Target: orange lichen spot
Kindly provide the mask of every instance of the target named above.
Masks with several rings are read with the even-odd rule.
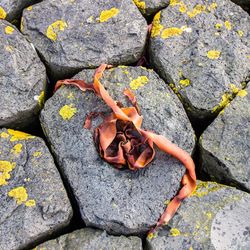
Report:
[[[242,37],[244,34],[245,33],[241,30],[238,30],[237,32],[240,37]]]
[[[59,112],[60,116],[65,120],[69,120],[74,116],[77,111],[77,110],[74,106],[73,108],[73,104],[69,104],[71,105],[66,105],[61,108]]]
[[[106,22],[111,18],[115,17],[120,11],[119,9],[112,7],[114,8],[110,8],[112,9],[102,11],[100,15],[100,22]]]
[[[26,190],[23,186],[19,186],[21,187],[14,188],[8,192],[8,196],[15,199],[17,203],[18,204],[22,204],[22,203],[27,201],[28,197],[28,195]]]
[[[199,4],[197,4],[193,9],[192,11],[188,11],[187,14],[190,18],[192,18],[200,14],[206,10],[206,6]]]
[[[163,28],[163,25],[160,24],[160,20],[161,12],[160,10],[155,16],[152,23],[151,37],[155,37],[159,35],[160,35],[161,32]]]
[[[11,142],[21,140],[26,140],[35,138],[36,137],[29,134],[22,132],[11,129],[8,129],[8,132],[11,136],[10,140]]]
[[[14,32],[14,28],[10,26],[6,26],[5,29],[5,33],[9,35],[13,33]]]
[[[23,145],[19,143],[17,144],[12,148],[11,153],[16,154],[16,155],[21,153],[23,146]]]
[[[230,22],[230,21],[225,21],[224,23],[226,28],[229,30],[233,29],[232,28],[232,26]]]
[[[145,12],[146,8],[146,5],[144,1],[137,0],[133,0],[133,1],[138,8],[143,12]]]
[[[31,199],[25,202],[25,206],[30,207],[32,207],[36,205],[36,203],[34,199]]]
[[[7,14],[4,9],[0,6],[0,19],[5,19],[7,15]]]
[[[57,40],[57,35],[60,31],[64,31],[68,26],[66,22],[62,20],[58,20],[56,21],[50,25],[48,27],[46,33],[46,35],[50,40],[55,41]]]
[[[3,132],[0,134],[0,138],[8,138],[9,136],[9,134],[5,132]]]
[[[130,82],[130,87],[132,90],[136,90],[141,87],[142,87],[146,84],[148,83],[148,78],[145,76],[139,76],[139,77],[135,79]]]
[[[241,97],[244,97],[249,93],[245,90],[241,90],[236,94]]]
[[[26,8],[28,9],[26,10],[30,11],[34,8],[31,6],[30,6]]]
[[[221,53],[220,51],[215,50],[211,50],[207,52],[207,57],[210,59],[214,59],[212,60],[217,59],[220,57]]]
[[[8,161],[0,161],[0,186],[2,186],[8,184],[7,180],[9,180],[11,176],[10,177],[10,172],[15,168],[16,164],[17,163],[12,163]]]
[[[184,80],[180,80],[179,83],[185,87],[188,87],[190,84],[191,83],[189,79],[182,79]]]
[[[221,29],[223,25],[224,24],[216,23],[215,26],[216,29]]]
[[[42,152],[40,151],[35,151],[33,154],[34,157],[38,157],[42,155]]]
[[[171,228],[170,231],[170,236],[171,236],[175,237],[180,235],[180,231],[176,228]]]

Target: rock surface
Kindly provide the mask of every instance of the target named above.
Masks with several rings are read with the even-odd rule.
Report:
[[[0,222],[0,249],[22,249],[49,235],[59,229],[68,224],[72,214],[72,209],[58,171],[50,153],[42,139],[18,131],[2,129],[0,132]]]
[[[61,236],[58,238],[44,243],[36,247],[36,250],[66,250],[70,249],[79,250],[101,250],[99,249],[108,250],[119,250],[123,249],[130,250],[142,250],[142,243],[140,238],[134,236],[130,237],[120,236],[110,236],[104,231],[88,228],[83,228],[85,229],[78,230],[66,235]]]
[[[26,127],[34,121],[43,105],[44,93],[46,85],[46,73],[44,65],[41,62],[35,50],[32,46],[15,27],[6,21],[0,19],[0,53],[1,57],[0,66],[0,126],[4,127],[21,128]]]
[[[22,10],[25,8],[42,0],[1,0],[0,3],[0,19],[5,19],[11,22],[15,20],[15,21],[21,16]]]
[[[164,8],[169,5],[170,0],[132,0],[139,9],[143,15],[148,16],[155,14],[158,11],[163,8]]]
[[[203,134],[200,140],[200,147],[202,166],[202,170],[214,180],[240,186],[250,191],[250,108],[250,85],[244,90],[242,90],[234,100],[225,109],[207,129]]]
[[[44,109],[41,113],[41,124],[63,173],[71,186],[80,208],[82,218],[88,226],[94,226],[115,234],[123,234],[142,233],[148,231],[158,220],[165,207],[164,202],[174,196],[179,188],[181,177],[185,170],[178,161],[161,152],[157,151],[156,159],[149,166],[139,171],[119,170],[100,159],[93,141],[93,131],[82,128],[86,115],[93,111],[104,112],[110,111],[105,104],[91,92],[83,93],[75,87],[65,86],[57,91],[46,103]],[[127,103],[122,93],[125,87],[130,87],[134,90],[144,118],[143,127],[163,135],[191,153],[194,146],[194,137],[192,129],[184,110],[178,99],[161,79],[152,71],[139,67],[126,67],[125,66],[105,71],[101,81],[114,99]],[[75,77],[91,83],[93,76],[94,70],[84,70]],[[93,128],[101,122],[101,117],[94,121]]]
[[[52,0],[50,1],[44,1],[34,6],[31,11],[25,10],[23,14],[22,31],[29,39],[39,51],[44,59],[50,71],[51,75],[55,78],[62,78],[78,72],[84,68],[93,68],[98,66],[102,63],[106,63],[115,65],[120,64],[129,64],[137,61],[140,57],[143,51],[147,34],[147,24],[138,9],[131,0],[111,1],[97,1],[85,0],[73,1],[69,0],[62,2],[59,0]]]
[[[210,182],[198,182],[197,188],[193,195],[185,200],[175,216],[170,222],[168,227],[166,226],[153,235],[149,235],[147,239],[147,244],[146,249],[156,250],[173,249],[206,249],[210,250],[214,249],[227,250],[249,249],[250,245],[250,195],[236,189]]]
[[[170,5],[155,16],[150,42],[150,58],[153,65],[162,77],[167,81],[183,102],[189,116],[192,121],[199,121],[199,126],[201,126],[201,121],[215,117],[220,111],[237,92],[242,86],[242,82],[246,81],[250,74],[250,16],[238,6],[228,0],[194,0],[187,0],[185,1],[171,1]]]

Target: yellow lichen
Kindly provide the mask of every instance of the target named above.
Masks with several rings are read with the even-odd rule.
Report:
[[[74,99],[74,94],[71,92],[70,92],[67,97],[69,99]]]
[[[141,87],[142,87],[146,84],[148,83],[148,78],[145,76],[139,76],[139,77],[135,79],[130,82],[130,87],[132,90],[136,90]]]
[[[218,59],[220,57],[221,53],[220,51],[215,50],[211,50],[207,52],[207,57],[210,59]]]
[[[30,11],[34,8],[31,6],[30,6],[26,8],[28,9],[26,10]]]
[[[32,136],[29,134],[22,132],[11,129],[8,129],[8,133],[12,136],[10,139],[11,142],[21,140],[26,140],[35,138],[36,137]]]
[[[249,93],[245,90],[241,90],[236,94],[241,97],[244,97]]]
[[[171,228],[170,231],[170,236],[174,236],[175,237],[180,235],[180,231],[176,228]]]
[[[8,182],[6,181],[10,179],[10,172],[15,168],[16,164],[17,163],[12,163],[8,161],[0,161],[0,186],[6,185]]]
[[[178,36],[182,34],[183,32],[184,31],[180,28],[174,27],[170,27],[172,28],[167,28],[163,30],[161,36],[163,39],[167,39],[174,36]]]
[[[20,31],[23,32],[24,30],[24,19],[25,18],[21,17],[20,27]]]
[[[213,111],[213,113],[218,111],[224,108],[229,105],[232,98],[231,94],[225,93],[221,98],[221,100],[219,104],[213,108],[212,113]]]
[[[100,15],[100,22],[106,22],[111,18],[115,17],[120,11],[119,9],[112,7],[114,8],[110,8],[112,9],[102,11]]]
[[[27,201],[28,197],[28,195],[26,190],[23,186],[19,186],[21,187],[14,188],[8,192],[8,196],[15,199],[17,203],[18,204],[22,204],[22,203]]]
[[[179,0],[170,0],[170,4],[168,5],[173,6],[180,4],[181,1]]]
[[[155,36],[160,35],[161,30],[163,29],[163,25],[160,24],[160,20],[161,12],[160,10],[155,16],[152,23],[151,36],[152,37],[157,37]]]
[[[34,199],[33,199],[26,201],[25,204],[27,207],[32,207],[36,205],[36,203]]]
[[[185,4],[182,2],[180,2],[179,7],[179,11],[182,13],[186,13],[187,12],[187,8]]]
[[[65,120],[69,120],[74,116],[77,111],[77,109],[73,107],[73,106],[71,103],[70,105],[66,105],[61,108],[59,112],[60,116]]]
[[[8,138],[9,136],[9,134],[5,132],[2,132],[0,135],[1,138]]]
[[[14,32],[14,28],[10,26],[6,26],[5,29],[5,33],[8,34],[12,34]]]
[[[232,84],[228,85],[230,86],[230,91],[231,89],[232,93],[236,94],[240,91],[239,90],[236,86],[237,85]]]
[[[221,29],[223,25],[219,23],[216,23],[215,26],[216,29]]]
[[[215,192],[223,188],[224,186],[220,184],[213,182],[207,182],[199,181],[195,189],[190,196],[190,197],[195,196],[200,198],[207,195],[212,192]]]
[[[238,30],[237,32],[240,37],[242,37],[244,34],[245,33],[241,30]]]
[[[212,213],[211,212],[207,212],[206,215],[208,218],[208,219],[212,219]]]
[[[189,79],[183,79],[185,80],[180,80],[179,83],[184,86],[187,87],[189,86],[191,82],[190,81]]]
[[[0,6],[0,19],[5,19],[7,15],[7,14],[4,9]]]
[[[147,239],[152,240],[152,239],[157,237],[157,232],[151,232],[147,235]]]
[[[23,145],[19,143],[17,144],[12,148],[11,153],[16,154],[20,154],[22,150]]]
[[[6,51],[11,52],[12,52],[14,48],[12,46],[8,45],[6,46],[5,47]]]
[[[133,1],[138,8],[142,11],[145,12],[146,8],[146,5],[144,1],[137,0],[133,0]]]
[[[40,107],[43,107],[44,103],[45,96],[45,92],[43,90],[38,97],[38,103]]]
[[[38,157],[42,155],[42,152],[40,151],[35,151],[33,154],[34,157]]]
[[[60,31],[64,31],[66,27],[68,27],[67,23],[65,21],[61,20],[58,20],[56,21],[50,25],[48,27],[46,33],[46,35],[50,40],[55,41],[57,40],[57,33]]]
[[[213,2],[208,8],[209,11],[213,10],[217,8],[217,3]]]
[[[225,21],[224,24],[225,22],[225,27],[229,30],[233,29],[232,28],[232,26],[230,22],[231,21]]]
[[[193,248],[194,247],[190,246],[189,250],[193,250]]]
[[[206,10],[206,6],[199,4],[197,4],[193,9],[192,11],[188,11],[187,14],[190,18],[192,18],[200,14]]]

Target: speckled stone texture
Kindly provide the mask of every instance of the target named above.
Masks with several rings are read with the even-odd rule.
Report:
[[[115,250],[142,250],[142,243],[140,238],[134,236],[130,237],[120,236],[110,236],[104,231],[89,228],[85,228],[62,236],[54,240],[49,241],[37,246],[36,250],[66,250],[70,249],[79,250],[110,250],[110,249]]]
[[[168,6],[170,1],[168,0],[133,0],[133,1],[139,9],[144,16],[150,16],[154,14],[161,9],[162,9]]]
[[[50,143],[59,165],[63,173],[71,186],[80,208],[82,218],[88,226],[93,226],[104,229],[113,234],[134,234],[146,232],[156,223],[165,207],[164,202],[174,196],[179,188],[181,178],[185,170],[178,161],[161,152],[157,151],[155,159],[148,167],[139,171],[123,170],[118,170],[101,159],[98,154],[93,141],[93,131],[82,128],[87,114],[92,111],[105,112],[110,111],[103,102],[91,92],[83,93],[72,85],[61,88],[46,102],[45,107],[41,114],[41,123],[46,136]],[[191,153],[194,146],[194,135],[184,110],[178,99],[161,79],[151,70],[140,67],[124,67],[124,66],[105,71],[101,81],[115,100],[126,104],[126,100],[122,93],[125,87],[130,87],[134,90],[144,118],[143,127],[163,135]],[[75,77],[91,82],[94,74],[94,70],[84,70]],[[101,122],[101,117],[94,120],[93,129]]]
[[[52,157],[43,140],[37,137],[31,136],[18,131],[2,129],[0,131],[0,226],[0,249],[6,249],[11,250],[18,249],[22,249],[49,235],[58,229],[67,225],[72,215],[72,209],[58,171],[55,165]]]
[[[22,128],[31,125],[38,116],[38,114],[43,105],[44,93],[46,85],[46,74],[44,65],[41,62],[35,50],[32,46],[15,27],[6,21],[0,19],[0,56],[1,54],[0,69],[0,126],[3,127]]]
[[[12,21],[16,20],[15,21],[19,18],[20,18],[22,11],[25,8],[42,0],[0,0],[0,19],[5,19],[12,22]]]
[[[233,188],[211,182],[198,182],[197,188],[193,195],[185,200],[174,217],[165,228],[159,229],[157,233],[147,238],[146,249],[155,250],[162,249],[160,250],[190,249],[199,250],[197,249],[216,250],[227,250],[250,249],[250,195],[246,193]]]
[[[199,124],[205,120],[211,119],[217,115],[220,111],[242,86],[242,82],[246,81],[250,74],[250,16],[238,6],[228,0],[191,0],[183,1],[172,1],[169,6],[155,16],[154,23],[151,35],[149,53],[152,64],[159,73],[172,87],[179,96],[185,107],[192,122],[199,122]]]
[[[250,102],[250,85],[244,91],[240,92],[240,96],[238,95],[225,109],[207,129],[203,134],[200,140],[200,146],[202,170],[212,178],[220,182],[224,182],[246,188],[250,192],[250,108],[249,110]]]
[[[62,78],[78,72],[84,68],[93,68],[98,66],[102,63],[106,63],[115,65],[120,64],[129,64],[138,60],[141,56],[144,47],[147,34],[147,24],[145,20],[138,9],[131,0],[123,0],[119,1],[105,0],[98,1],[86,0],[73,1],[69,0],[63,1],[55,0],[44,1],[39,4],[35,5],[31,11],[25,10],[23,14],[22,29],[23,32],[35,46],[41,54],[54,78]]]

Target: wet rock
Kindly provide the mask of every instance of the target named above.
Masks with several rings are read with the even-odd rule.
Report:
[[[248,107],[250,106],[250,85],[247,88],[239,92],[237,96],[205,131],[200,140],[200,148],[202,164],[202,170],[214,180],[230,184],[236,185],[245,189],[250,190],[250,111]]]
[[[58,229],[67,225],[72,215],[72,209],[58,171],[50,153],[42,139],[17,131],[9,129],[2,129],[0,132],[0,218],[0,249],[22,249],[49,235]]]
[[[22,128],[31,125],[38,116],[38,114],[43,105],[45,87],[46,85],[46,73],[44,65],[41,62],[34,48],[23,36],[16,28],[6,21],[0,19],[0,52],[1,56],[0,69],[0,126],[3,127]]]
[[[169,4],[169,0],[132,0],[139,9],[144,16],[150,16],[154,14],[161,9],[162,9],[168,6]]]
[[[156,223],[165,207],[164,202],[174,196],[179,188],[184,169],[178,161],[167,155],[158,151],[155,159],[149,166],[139,171],[119,170],[105,162],[99,157],[93,141],[93,131],[82,128],[87,114],[91,112],[108,112],[109,110],[103,102],[91,92],[83,93],[75,87],[66,86],[61,88],[46,102],[45,107],[41,114],[41,124],[62,171],[71,186],[80,208],[82,218],[88,226],[93,226],[104,229],[113,234],[134,234],[146,232]],[[133,89],[137,97],[144,118],[143,127],[163,135],[191,153],[194,146],[194,135],[184,110],[178,99],[161,79],[151,70],[140,67],[122,67],[104,71],[102,82],[114,99],[126,103],[126,100],[122,93],[125,87],[129,87]],[[84,70],[75,77],[91,83],[93,76],[94,70]],[[102,121],[100,117],[93,122],[93,129]]]
[[[234,250],[241,249],[249,249],[250,245],[250,236],[249,232],[250,226],[250,195],[237,189],[211,182],[198,182],[197,188],[193,195],[185,200],[176,214],[170,222],[168,226],[158,230],[154,235],[150,234],[147,238],[147,244],[146,249],[163,249],[210,249],[219,249],[223,250],[230,249]]]
[[[154,19],[150,43],[150,54],[152,63],[162,77],[166,80],[181,99],[193,123],[197,123],[200,128],[201,122],[213,119],[234,96],[242,87],[242,82],[246,81],[250,74],[250,25],[250,16],[238,6],[227,0],[219,1],[189,0],[187,1],[172,1],[168,7],[157,14]]]
[[[22,11],[24,8],[36,3],[40,1],[38,0],[4,0],[0,2],[0,19],[5,19],[11,22],[14,21],[16,21],[21,15]],[[27,8],[29,9],[33,8],[31,7]]]
[[[104,231],[89,228],[85,228],[62,236],[54,240],[49,241],[37,246],[36,250],[55,250],[59,249],[64,250],[72,249],[77,250],[86,250],[90,249],[95,250],[104,249],[102,250],[107,250],[111,249],[116,250],[124,249],[129,250],[142,250],[142,243],[140,238],[134,236],[130,237],[120,236],[110,236]]]
[[[102,63],[106,63],[115,65],[120,64],[129,64],[137,61],[141,56],[145,43],[147,32],[147,24],[138,9],[131,0],[113,1],[97,1],[85,0],[75,1],[67,0],[62,4],[60,0],[53,0],[51,1],[44,1],[34,6],[31,11],[24,10],[22,25],[22,31],[36,47],[44,59],[51,73],[54,78],[62,78],[74,74],[84,68],[93,68],[98,66]]]

